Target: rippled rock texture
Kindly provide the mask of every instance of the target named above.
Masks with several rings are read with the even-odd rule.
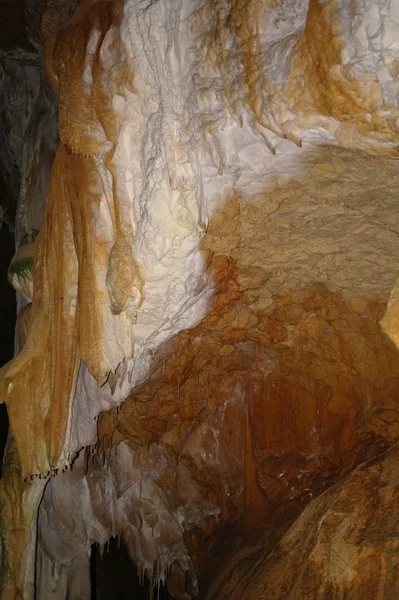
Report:
[[[20,354],[0,371],[1,399],[6,402],[12,430],[0,490],[2,554],[2,599],[90,598],[89,556],[93,542],[103,546],[114,535],[123,543],[137,569],[155,585],[165,582],[173,598],[218,597],[281,598],[335,593],[335,588],[301,588],[306,577],[292,567],[291,597],[278,578],[311,552],[315,528],[339,490],[349,493],[358,473],[367,478],[375,467],[365,467],[337,485],[365,460],[374,460],[399,440],[397,400],[399,373],[396,314],[399,231],[397,140],[399,48],[395,37],[399,22],[395,1],[347,3],[334,0],[220,2],[82,1],[70,19],[73,3],[28,4],[31,35],[45,42],[45,69],[58,98],[59,146],[52,166],[44,216],[34,228],[36,180],[23,171],[18,206],[28,237],[17,239],[18,251],[8,271],[21,300],[18,328]],[[366,593],[353,575],[347,587],[329,553],[318,551],[317,573],[331,573],[340,595]],[[376,478],[368,491],[379,509],[393,512],[394,492],[380,497]],[[332,540],[355,510],[370,510],[361,497],[328,530]],[[282,541],[279,560],[262,558],[304,508],[305,512]],[[376,544],[367,555],[384,562],[385,546]],[[229,562],[220,559],[224,539],[232,540]],[[361,553],[359,537],[353,534],[351,560]]]

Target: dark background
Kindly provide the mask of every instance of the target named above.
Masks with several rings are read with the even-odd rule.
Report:
[[[7,269],[14,252],[14,236],[10,231],[7,225],[3,224],[0,230],[0,367],[8,362],[13,356],[15,323],[16,317],[16,309],[15,292],[7,280]],[[6,406],[4,403],[0,405],[0,478],[1,476],[4,450],[8,428],[8,420],[7,415]]]

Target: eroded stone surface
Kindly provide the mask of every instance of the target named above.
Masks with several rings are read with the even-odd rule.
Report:
[[[270,552],[253,554],[237,564],[232,572],[226,564],[224,576],[206,595],[207,600],[216,599],[237,599],[267,598],[271,600],[326,597],[339,598],[370,598],[383,599],[396,596],[398,591],[397,570],[398,531],[397,504],[399,456],[396,449],[384,458],[359,468],[340,484],[333,487],[310,503],[278,545]]]
[[[228,528],[275,527],[278,531],[316,495],[351,472],[362,460],[376,456],[398,439],[397,384],[399,373],[397,349],[379,325],[388,305],[394,307],[399,251],[397,193],[397,47],[394,34],[398,18],[394,1],[345,4],[327,1],[185,2],[83,1],[70,21],[56,29],[61,22],[51,1],[31,28],[47,40],[45,65],[59,99],[60,146],[53,166],[43,225],[34,246],[34,302],[19,317],[19,332],[28,338],[21,353],[1,371],[2,400],[7,402],[15,444],[8,449],[10,480],[18,482],[12,504],[1,491],[5,518],[1,534],[8,553],[24,545],[10,571],[2,599],[32,598],[32,577],[42,597],[89,596],[88,559],[91,544],[119,535],[140,571],[160,582],[167,578],[176,598],[196,595],[195,576],[206,573],[206,552]],[[32,546],[26,543],[36,510],[29,497],[40,498],[49,471],[55,476],[46,484],[38,519],[37,571],[32,576]],[[32,506],[19,543],[12,538],[18,497],[23,511]],[[66,15],[70,7],[63,3],[59,15]],[[396,340],[391,324],[382,326]],[[192,586],[184,592],[185,572]],[[34,481],[19,481],[34,474]]]

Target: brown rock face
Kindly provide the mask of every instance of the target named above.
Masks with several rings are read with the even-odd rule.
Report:
[[[238,282],[246,279],[232,261],[221,257],[212,260],[209,268],[218,290],[214,297],[216,309],[195,329],[179,335],[155,357],[148,380],[136,389],[119,410],[102,414],[99,423],[99,437],[106,451],[125,440],[139,455],[152,445],[164,447],[163,458],[169,464],[160,466],[155,480],[166,495],[172,484],[175,490],[171,500],[174,509],[191,501],[207,503],[220,511],[206,535],[238,521],[243,529],[260,525],[279,528],[313,497],[347,474],[365,458],[377,455],[399,437],[396,409],[397,382],[399,374],[396,349],[380,331],[378,321],[385,307],[374,301],[357,305],[319,284],[278,299],[278,307],[263,311],[253,309],[254,297],[261,293],[265,271],[252,269],[251,298],[246,297],[247,290],[240,290]]]
[[[223,583],[215,586],[206,596],[209,600],[214,598],[240,600],[255,598],[267,598],[271,600],[307,598],[368,598],[383,599],[396,596],[398,591],[397,577],[398,527],[397,511],[398,475],[398,455],[397,448],[383,458],[358,468],[346,479],[311,502],[288,532],[271,552],[251,554],[252,561],[247,557],[232,569],[226,566]]]
[[[396,598],[396,506],[399,359],[398,354],[399,174],[397,158],[398,89],[397,10],[394,0],[347,4],[329,0],[186,1],[88,0],[56,3],[27,3],[31,37],[46,41],[46,70],[59,99],[58,124],[60,139],[48,187],[43,157],[47,127],[24,126],[12,136],[3,173],[17,169],[23,184],[18,191],[17,247],[9,276],[18,292],[18,355],[0,370],[0,401],[6,402],[12,430],[0,484],[1,600],[90,599],[90,555],[93,544],[106,545],[113,536],[125,547],[142,580],[146,576],[152,589],[164,584],[175,599]],[[40,142],[26,142],[25,159],[18,159],[16,142],[32,130]],[[43,76],[36,106],[45,106]]]

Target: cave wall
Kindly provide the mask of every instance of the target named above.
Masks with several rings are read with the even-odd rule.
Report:
[[[224,536],[245,537],[263,556],[307,505],[318,507],[316,497],[398,441],[396,278],[399,259],[397,191],[398,47],[395,36],[399,23],[395,2],[322,0],[229,2],[139,2],[131,0],[83,0],[76,9],[76,3],[26,4],[36,68],[23,52],[12,78],[4,67],[4,88],[11,99],[22,76],[29,101],[24,129],[14,129],[10,110],[2,113],[9,126],[3,161],[7,182],[15,170],[21,182],[12,192],[17,199],[17,252],[10,266],[10,279],[19,293],[18,355],[0,371],[1,397],[7,404],[13,438],[9,442],[0,489],[2,554],[2,598],[90,598],[90,548],[118,536],[139,572],[155,586],[165,582],[174,598],[229,597],[229,575],[259,564],[245,545],[230,562],[217,559]],[[262,597],[261,585],[250,580],[246,598]],[[55,100],[40,65],[42,53],[48,78],[58,98],[57,122]],[[277,573],[274,595],[283,598]],[[341,584],[332,579],[331,588],[337,594]],[[267,563],[265,573],[281,569]]]
[[[332,487],[310,503],[294,524],[275,547],[267,550],[268,545],[246,548],[235,563],[225,566],[223,576],[214,583],[206,597],[210,599],[232,599],[267,598],[271,600],[306,598],[374,598],[381,599],[395,596],[397,591],[396,575],[397,565],[397,470],[398,464],[397,445],[377,460],[355,469],[345,481]]]

